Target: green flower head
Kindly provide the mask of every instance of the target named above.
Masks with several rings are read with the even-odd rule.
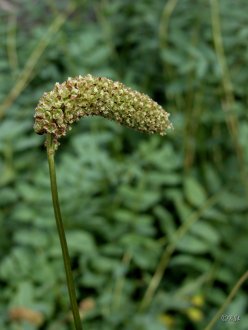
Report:
[[[94,77],[89,75],[70,78],[61,84],[56,83],[52,91],[43,94],[36,108],[34,129],[37,134],[52,134],[56,144],[60,137],[65,136],[67,131],[71,129],[71,124],[82,117],[94,115],[104,117],[116,121],[125,126],[148,133],[157,133],[164,135],[167,129],[173,128],[169,120],[169,115],[162,107],[152,100],[146,95],[133,90],[119,82],[115,82],[109,79],[101,77]]]

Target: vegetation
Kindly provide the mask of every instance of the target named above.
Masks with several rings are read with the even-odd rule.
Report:
[[[22,0],[22,4],[12,1],[1,1],[0,6],[0,118],[0,293],[0,329],[7,330],[27,329],[68,330],[72,328],[72,316],[69,309],[61,254],[54,221],[49,186],[48,168],[44,150],[44,138],[33,133],[34,109],[44,91],[50,91],[56,81],[62,82],[70,76],[91,74],[121,81],[130,87],[147,94],[164,107],[170,114],[175,129],[165,137],[157,135],[147,136],[98,117],[80,120],[63,140],[57,154],[57,171],[60,200],[72,263],[80,311],[86,330],[159,330],[204,329],[228,296],[237,282],[247,270],[248,161],[247,70],[248,2],[244,0],[204,0],[132,1],[112,0],[63,2]],[[237,322],[216,321],[215,329],[246,329],[248,324],[247,307],[247,282],[243,281],[223,313],[241,317]]]

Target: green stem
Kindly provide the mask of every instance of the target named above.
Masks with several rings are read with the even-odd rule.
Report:
[[[66,274],[67,286],[69,294],[72,311],[74,320],[75,328],[77,330],[82,330],[82,324],[80,318],[78,307],[76,299],[76,294],[70,262],[70,258],[67,245],[64,228],[62,220],[60,208],[59,203],[55,169],[54,156],[55,151],[53,142],[53,138],[50,134],[47,137],[47,152],[49,167],[50,178],[52,198],[53,202],[54,211],[56,222],[58,232],[61,246],[65,270]]]
[[[216,323],[232,300],[235,295],[244,282],[248,279],[248,271],[246,271],[240,278],[233,288],[228,296],[221,307],[220,308],[216,313],[209,323],[204,329],[205,330],[211,330],[215,324]]]

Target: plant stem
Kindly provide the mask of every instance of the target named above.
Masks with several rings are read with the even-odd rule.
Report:
[[[221,316],[226,308],[230,303],[237,292],[241,286],[248,278],[248,271],[246,271],[240,278],[233,288],[228,296],[221,307],[220,308],[216,313],[204,330],[211,330],[215,324]]]
[[[156,270],[150,281],[140,305],[140,310],[143,311],[150,305],[157,289],[162,279],[167,266],[168,266],[171,257],[177,247],[178,242],[182,239],[194,223],[198,221],[204,211],[209,208],[213,206],[221,195],[222,191],[213,195],[203,204],[201,208],[193,213],[189,217],[178,229],[175,233],[174,240],[170,242],[164,251],[157,266]]]
[[[54,151],[53,137],[48,133],[47,140],[47,153],[49,166],[50,180],[53,205],[56,222],[58,232],[63,256],[64,266],[66,274],[67,286],[73,315],[75,328],[77,330],[82,330],[82,324],[80,318],[78,307],[76,299],[76,294],[70,262],[70,258],[67,245],[64,228],[62,220],[59,202],[58,195],[54,157],[55,149]]]
[[[6,111],[12,104],[25,88],[32,78],[33,72],[40,58],[44,52],[51,41],[53,41],[54,35],[58,32],[61,27],[67,20],[69,15],[75,10],[76,6],[72,3],[72,4],[68,6],[68,10],[64,13],[58,14],[47,30],[43,34],[37,45],[30,55],[25,64],[23,69],[20,73],[20,75],[16,82],[11,89],[3,101],[0,106],[0,119],[4,116]]]

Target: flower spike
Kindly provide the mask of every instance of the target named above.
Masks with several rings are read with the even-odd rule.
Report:
[[[94,116],[101,116],[116,121],[125,126],[148,133],[157,133],[164,135],[167,129],[173,128],[169,120],[169,114],[159,105],[146,95],[133,90],[118,82],[102,77],[94,77],[90,75],[74,77],[69,79],[61,84],[56,83],[52,91],[43,94],[36,108],[34,129],[37,134],[52,134],[56,145],[58,145],[58,139],[66,134],[73,122],[77,121],[82,117],[93,115]]]

